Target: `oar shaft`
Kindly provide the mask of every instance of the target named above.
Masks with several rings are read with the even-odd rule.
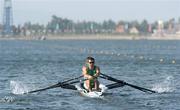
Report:
[[[43,91],[48,89],[52,89],[60,86],[62,84],[58,83],[57,84],[44,88],[31,91],[30,91],[27,93],[31,93]]]
[[[157,91],[155,91],[141,87],[131,84],[128,83],[121,80],[116,79],[112,77],[101,73],[102,77],[103,75],[102,79],[103,77],[106,78],[108,80],[109,80],[122,84],[129,86],[142,91],[145,92],[157,93],[155,92]]]
[[[62,84],[75,80],[80,78],[84,76],[82,74],[81,76],[70,79],[63,81]]]
[[[82,75],[80,76],[66,80],[62,82],[60,82],[56,84],[45,88],[32,91],[31,91],[27,93],[31,93],[43,91],[45,90],[54,88],[59,87],[62,85],[64,86],[62,87],[66,86],[62,84],[65,84],[66,83],[80,78],[84,76]]]
[[[156,93],[155,91],[148,89],[137,86],[127,83],[124,84],[134,88],[138,89],[145,92],[149,92]]]
[[[101,75],[102,75],[104,76],[99,76],[102,78],[116,82],[121,83],[126,83],[124,81],[116,79],[107,75],[101,73]]]
[[[116,83],[109,84],[105,86],[109,89],[112,89],[122,87],[125,85],[120,83],[114,82]]]
[[[60,82],[54,85],[42,89],[38,89],[39,90],[29,91],[28,93],[40,92],[40,91],[43,91],[49,89],[57,88],[57,87],[63,87],[63,88],[66,88],[65,86],[68,86],[75,83],[78,83],[78,82],[84,81],[88,79],[78,80],[77,81],[73,81],[68,83],[65,83],[63,82],[62,83]],[[75,89],[73,88],[73,89]],[[68,87],[67,87],[68,88]]]

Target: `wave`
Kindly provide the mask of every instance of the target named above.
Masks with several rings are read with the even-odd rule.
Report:
[[[174,78],[173,76],[168,76],[164,79],[166,80],[163,80],[163,81],[159,83],[154,85],[152,89],[153,90],[159,92],[157,93],[162,93],[171,92],[175,91]]]
[[[10,81],[10,88],[12,93],[15,94],[23,94],[28,92],[29,90],[29,89],[26,85],[19,81]]]

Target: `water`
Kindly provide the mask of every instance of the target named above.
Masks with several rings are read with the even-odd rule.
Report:
[[[118,40],[120,41],[94,40],[89,41],[87,40],[67,40],[45,41],[21,41],[15,40],[11,41],[1,40],[0,43],[0,110],[87,110],[91,109],[98,110],[128,110],[132,109],[139,110],[178,110],[180,107],[180,90],[179,86],[180,82],[179,71],[180,73],[180,41],[154,41],[140,40],[134,41]],[[148,94],[127,86],[120,88],[109,90],[107,95],[103,98],[99,99],[93,99],[80,96],[78,92],[75,91],[58,88],[32,94],[21,94],[28,91],[46,87],[69,78],[79,76],[81,73],[81,68],[84,63],[84,61],[87,56],[93,56],[96,60],[96,64],[100,66],[102,73],[110,75],[114,77],[125,81],[129,83],[151,89],[159,92],[155,94]],[[102,83],[106,84],[111,82],[100,79]]]

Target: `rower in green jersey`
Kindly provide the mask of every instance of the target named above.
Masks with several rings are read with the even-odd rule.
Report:
[[[98,77],[100,74],[100,69],[99,67],[95,65],[95,59],[92,57],[87,57],[86,59],[85,66],[82,67],[82,72],[85,78],[89,79],[85,81],[86,86],[89,91],[91,92],[92,90],[93,89],[97,91],[99,90],[99,84]]]

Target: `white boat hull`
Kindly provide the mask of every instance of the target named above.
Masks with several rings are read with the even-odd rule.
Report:
[[[100,91],[96,91],[88,92],[86,88],[85,90],[85,87],[82,87],[85,85],[81,84],[77,84],[79,85],[75,85],[75,86],[80,93],[82,95],[86,97],[95,98],[99,98],[103,97],[104,92],[108,89],[107,88],[105,85],[101,84],[100,83],[99,88],[102,90]]]

